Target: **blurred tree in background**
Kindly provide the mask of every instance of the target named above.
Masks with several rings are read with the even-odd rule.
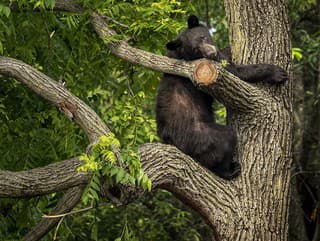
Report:
[[[320,11],[320,0],[308,1],[292,0],[289,5],[290,9],[290,17],[292,29],[292,34],[294,65],[295,110],[294,147],[294,162],[292,178],[292,190],[290,222],[291,230],[291,240],[310,241],[320,240],[320,215],[319,211],[320,197],[320,119],[320,107],[319,103],[320,93]]]

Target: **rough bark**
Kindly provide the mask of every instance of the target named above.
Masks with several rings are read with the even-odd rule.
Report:
[[[45,167],[37,168],[26,171],[15,172],[9,171],[0,171],[0,197],[5,198],[32,197],[51,193],[68,189],[76,186],[83,185],[87,184],[89,177],[88,173],[77,172],[77,168],[81,165],[81,163],[78,158],[74,158],[62,161],[57,163],[51,164]]]
[[[292,100],[291,80],[283,85],[277,85],[273,86],[260,84],[256,86],[243,82],[217,65],[219,76],[216,82],[204,85],[201,81],[194,79],[194,69],[197,65],[183,61],[171,60],[166,57],[161,57],[130,47],[124,40],[117,43],[106,43],[114,54],[128,61],[156,70],[179,75],[191,78],[196,85],[218,98],[228,109],[230,124],[236,127],[238,134],[238,158],[241,162],[242,168],[242,173],[240,177],[233,181],[222,180],[206,170],[187,156],[183,154],[173,147],[159,144],[149,144],[141,147],[142,165],[146,173],[151,179],[153,183],[153,188],[164,188],[172,192],[179,198],[198,211],[214,231],[217,240],[243,240],[250,241],[265,240],[286,241],[288,228],[287,222],[291,156],[291,127]],[[289,70],[290,64],[290,43],[286,7],[284,1],[252,0],[224,0],[230,28],[230,36],[234,59],[238,63],[272,63],[277,64]],[[55,96],[48,100],[58,105],[63,112],[76,121],[79,114],[85,107],[75,101],[61,105],[66,99],[63,94],[58,101]],[[95,30],[102,39],[115,33],[108,28],[102,16],[93,12],[92,17]],[[20,67],[18,71],[8,71],[3,67],[2,72],[23,81],[20,73],[26,70]],[[67,6],[65,10],[71,11],[72,1],[58,1],[59,10],[63,10],[63,6]],[[27,71],[30,80],[39,79],[45,79],[40,72],[32,75]],[[89,121],[82,128],[96,128]],[[77,176],[71,172],[67,174],[72,178]],[[62,87],[54,87],[64,93]],[[41,95],[41,91],[34,90]]]
[[[242,165],[242,174],[240,179],[235,184],[239,189],[238,195],[241,202],[241,220],[238,224],[239,232],[230,237],[224,230],[220,231],[224,240],[287,240],[288,226],[288,208],[291,158],[292,122],[292,95],[291,80],[281,86],[266,86],[261,84],[258,86],[269,94],[267,104],[257,112],[244,114],[233,111],[229,111],[230,124],[234,125],[237,129],[239,140],[238,154]],[[233,0],[225,0],[225,6],[230,28],[230,40],[234,61],[238,63],[271,63],[279,65],[290,71],[290,54],[291,48],[286,5],[284,1],[267,1],[259,0],[255,1]]]

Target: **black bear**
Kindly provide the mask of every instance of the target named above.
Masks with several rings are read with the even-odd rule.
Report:
[[[240,174],[240,165],[238,161],[234,160],[233,156],[237,143],[237,138],[235,130],[230,126],[216,124],[213,120],[212,104],[213,98],[209,95],[195,88],[191,81],[186,78],[169,74],[164,74],[159,84],[156,108],[157,131],[158,135],[164,143],[173,145],[199,162],[204,166],[215,173],[222,178],[229,179],[236,177]],[[280,83],[285,81],[287,77],[286,72],[279,67],[267,64],[243,65],[238,65],[231,63],[231,56],[230,51],[217,51],[207,28],[199,23],[198,17],[192,15],[188,19],[188,28],[179,34],[177,38],[166,45],[168,52],[167,56],[172,58],[188,60],[193,60],[201,58],[207,58],[219,61],[225,59],[230,62],[226,67],[227,70],[236,75],[241,79],[248,82],[256,82],[260,80],[264,80],[270,83]]]

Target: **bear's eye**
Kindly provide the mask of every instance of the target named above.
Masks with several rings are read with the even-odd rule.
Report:
[[[200,39],[202,40],[206,40],[208,38],[205,36],[201,36]]]

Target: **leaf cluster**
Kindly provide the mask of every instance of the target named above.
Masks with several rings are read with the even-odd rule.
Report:
[[[99,201],[100,183],[101,178],[104,178],[108,186],[118,185],[118,184],[135,186],[136,185],[140,186],[145,190],[151,191],[151,187],[152,185],[150,180],[144,173],[142,169],[138,154],[131,149],[121,149],[121,161],[114,153],[112,148],[120,148],[120,142],[112,133],[108,136],[101,136],[98,143],[93,144],[90,155],[86,154],[81,155],[80,160],[84,162],[82,166],[78,168],[78,171],[90,172],[92,175],[91,180],[86,188],[86,190],[83,195],[83,201],[86,205],[90,201]]]

